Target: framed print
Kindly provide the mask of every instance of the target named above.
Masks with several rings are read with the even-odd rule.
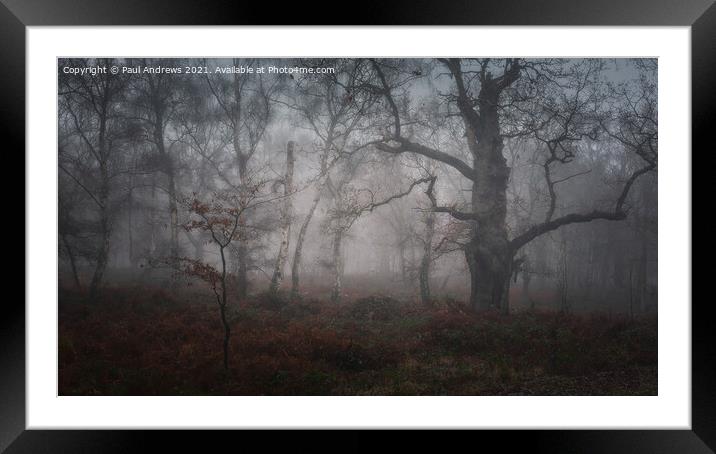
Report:
[[[704,140],[711,110],[716,9],[708,2],[655,5],[625,2],[604,5],[514,2],[498,6],[434,4],[361,9],[329,26],[290,26],[296,6],[277,13],[252,4],[236,16],[192,1],[138,8],[128,3],[101,11],[102,2],[3,2],[3,128],[25,152],[25,301],[4,316],[2,446],[10,451],[134,449],[143,443],[133,429],[481,429],[467,436],[502,440],[501,429],[518,430],[514,443],[545,451],[712,452],[716,443],[715,363],[707,299],[691,298],[691,198],[710,191],[691,191],[692,138]],[[344,434],[355,446],[369,442],[367,431]],[[141,435],[160,442],[167,434],[153,431]]]

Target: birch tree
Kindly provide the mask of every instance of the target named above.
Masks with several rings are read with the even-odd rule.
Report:
[[[112,166],[123,136],[124,124],[117,105],[126,81],[125,77],[99,73],[93,76],[85,75],[76,75],[60,78],[60,111],[70,128],[73,143],[66,147],[60,144],[58,164],[61,173],[84,192],[96,209],[96,231],[98,235],[96,249],[93,255],[94,269],[89,287],[89,297],[91,301],[96,301],[108,263],[113,226],[114,205],[112,180],[113,174]],[[113,60],[89,60],[79,60],[86,66],[99,65],[112,66]],[[78,283],[73,254],[68,249]],[[64,245],[68,247],[67,237],[63,236]]]
[[[282,183],[284,190],[281,211],[281,238],[275,266],[270,285],[270,293],[277,294],[283,280],[283,274],[286,262],[288,257],[291,226],[293,219],[293,213],[292,196],[294,192],[293,178],[295,161],[294,152],[295,142],[289,141],[286,148],[286,165],[285,174]]]

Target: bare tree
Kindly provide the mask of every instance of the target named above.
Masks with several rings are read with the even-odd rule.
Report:
[[[182,258],[177,261],[187,275],[193,276],[201,279],[209,284],[216,298],[220,313],[220,317],[224,331],[223,346],[223,365],[225,369],[229,369],[229,345],[231,334],[231,326],[228,317],[227,249],[233,241],[241,240],[239,236],[246,231],[239,229],[240,220],[244,212],[262,202],[256,200],[261,184],[256,184],[249,192],[239,195],[229,191],[215,192],[210,201],[201,201],[195,197],[186,199],[184,203],[190,215],[190,220],[183,226],[187,231],[197,230],[206,232],[210,235],[211,241],[219,250],[220,266],[218,270],[212,265],[196,259]]]
[[[447,213],[456,219],[469,222],[471,229],[470,242],[464,247],[471,278],[470,304],[476,310],[495,308],[508,312],[508,292],[515,252],[539,236],[569,224],[589,222],[597,219],[622,220],[626,218],[625,202],[632,186],[638,177],[654,169],[656,164],[647,154],[649,145],[655,147],[655,142],[650,141],[635,150],[648,164],[634,171],[624,184],[612,209],[567,214],[554,218],[551,206],[544,222],[533,225],[513,238],[509,237],[506,219],[507,209],[507,189],[510,171],[503,153],[505,136],[533,134],[548,145],[551,160],[545,167],[548,185],[557,184],[549,177],[551,163],[569,160],[570,145],[593,134],[594,129],[588,129],[585,110],[590,107],[580,90],[592,89],[591,71],[578,68],[567,74],[559,74],[545,63],[537,63],[514,58],[497,61],[483,59],[466,64],[460,59],[440,59],[452,80],[453,90],[449,97],[463,123],[465,139],[471,163],[454,155],[409,139],[403,134],[401,114],[394,93],[396,83],[389,80],[384,63],[373,60],[377,82],[376,87],[385,97],[392,120],[392,131],[375,144],[380,151],[397,154],[411,152],[441,162],[453,168],[472,183],[470,208],[462,211],[453,206],[436,207],[434,211]],[[559,77],[568,78],[572,84],[556,102],[553,109],[538,110],[538,116],[528,116],[526,121],[508,133],[500,124],[505,116],[524,110],[521,105],[538,105],[540,90]],[[513,87],[521,78],[524,83],[521,91]],[[545,131],[552,133],[547,139],[538,134]]]
[[[282,182],[284,190],[284,200],[282,201],[281,216],[281,240],[275,266],[270,285],[270,293],[277,294],[282,282],[284,268],[288,257],[290,234],[293,214],[292,197],[294,190],[293,180],[294,168],[294,152],[295,142],[289,141],[286,148],[286,168],[284,177]]]
[[[70,152],[61,144],[59,150],[59,168],[70,180],[84,191],[96,208],[98,215],[97,228],[99,239],[94,260],[95,266],[89,288],[89,300],[96,300],[107,267],[113,226],[112,185],[112,163],[118,147],[118,142],[122,140],[124,127],[117,105],[127,78],[100,73],[94,76],[77,75],[60,78],[61,108],[72,130],[72,135],[77,142]],[[98,61],[83,60],[84,65],[101,64],[109,66],[113,64],[112,60]],[[74,255],[67,249],[73,263]],[[63,238],[67,248],[67,236]]]
[[[169,216],[169,226],[170,238],[168,256],[173,257],[180,257],[179,242],[179,223],[178,202],[179,198],[177,177],[178,161],[176,148],[181,142],[178,131],[174,122],[177,110],[183,101],[180,86],[180,81],[172,74],[148,72],[144,72],[134,79],[133,88],[135,92],[134,105],[136,112],[134,118],[144,131],[144,139],[153,145],[156,154],[155,163],[156,169],[166,177],[166,186],[162,186],[167,196],[167,209]],[[151,67],[155,62],[151,60],[143,59],[138,62],[144,67]]]
[[[333,196],[334,204],[329,213],[329,217],[326,228],[333,236],[332,247],[333,285],[331,296],[332,303],[340,303],[342,295],[343,258],[342,244],[347,234],[356,221],[363,215],[403,197],[408,196],[417,185],[431,182],[432,178],[423,178],[412,181],[406,190],[385,197],[380,200],[376,200],[376,195],[374,191],[368,188],[356,187],[348,183],[354,175],[348,174],[339,184],[330,186]],[[359,162],[350,166],[353,173],[359,166]]]
[[[230,77],[220,74],[211,76],[207,74],[205,79],[217,106],[217,110],[224,130],[230,138],[236,165],[237,181],[235,185],[241,194],[250,190],[246,183],[252,179],[250,172],[250,164],[271,120],[272,106],[271,97],[279,85],[279,79],[267,79],[261,74],[242,74],[235,71]],[[247,297],[249,284],[248,279],[249,261],[247,241],[251,238],[246,235],[240,235],[240,240],[236,242],[235,252],[237,289],[241,298]],[[254,65],[254,60],[232,59],[233,67]],[[249,220],[242,218],[239,222],[239,230],[243,229]]]
[[[425,234],[423,240],[423,253],[420,266],[419,276],[421,300],[426,305],[431,305],[430,274],[430,269],[433,258],[433,240],[435,233],[435,210],[438,206],[435,194],[434,194],[436,178],[432,176],[425,192],[430,202],[430,206],[425,215]]]
[[[287,105],[297,113],[307,129],[318,137],[316,148],[319,154],[320,169],[314,183],[315,189],[314,196],[302,223],[297,238],[292,264],[292,276],[291,299],[295,299],[300,293],[300,271],[304,241],[310,224],[317,207],[327,191],[332,198],[345,182],[336,187],[331,179],[330,172],[339,161],[349,156],[362,148],[360,144],[352,143],[355,136],[366,129],[370,123],[368,116],[376,98],[372,93],[361,89],[365,75],[367,61],[359,59],[336,60],[335,66],[337,70],[335,73],[310,76],[296,80],[295,96]],[[333,238],[335,254],[340,255],[341,233],[335,230]],[[303,64],[310,66],[320,65],[322,61],[304,61]]]

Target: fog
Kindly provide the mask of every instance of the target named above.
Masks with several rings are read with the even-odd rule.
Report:
[[[524,311],[534,309],[613,312],[631,314],[657,311],[657,137],[656,60],[615,59],[474,59],[455,60],[407,59],[59,59],[58,156],[59,201],[58,240],[60,287],[85,289],[92,299],[120,286],[208,287],[226,304],[270,292],[292,301],[311,298],[339,305],[377,293],[420,306],[455,301],[476,310]],[[117,74],[89,68],[117,68]]]

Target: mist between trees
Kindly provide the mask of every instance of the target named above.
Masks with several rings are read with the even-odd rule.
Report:
[[[657,309],[657,62],[649,59],[364,59],[59,59],[59,67],[207,66],[208,74],[86,74],[58,72],[59,231],[60,285],[83,290],[91,302],[100,299],[108,285],[149,284],[179,287],[203,281],[217,301],[229,337],[228,306],[264,291],[292,302],[308,296],[336,304],[379,293],[427,307],[439,300],[465,302],[472,311],[544,308],[566,311],[604,311],[636,314]],[[216,73],[215,67],[335,68],[282,74]]]

